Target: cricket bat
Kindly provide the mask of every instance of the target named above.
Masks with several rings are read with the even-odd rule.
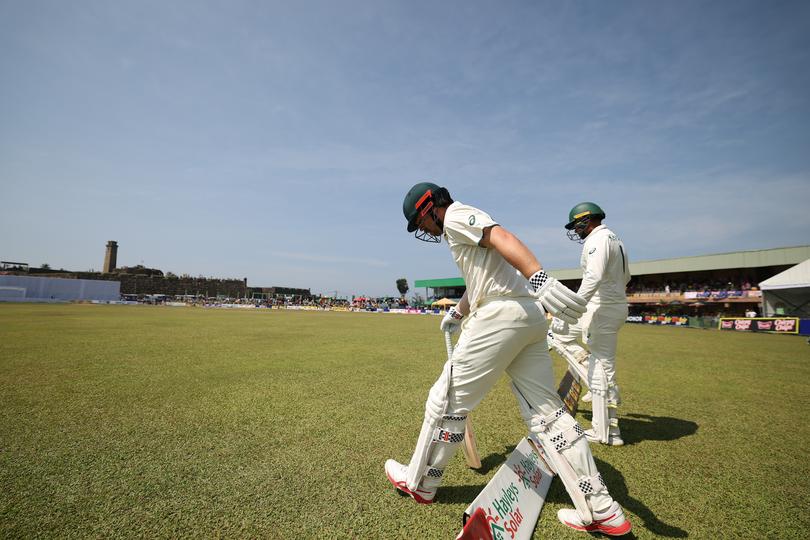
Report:
[[[478,453],[476,441],[470,417],[468,414],[466,421],[464,443],[463,450],[466,462],[469,467],[475,469],[481,468],[482,464]]]
[[[573,416],[576,414],[578,407],[579,400],[581,392],[581,383],[578,377],[569,370],[567,370],[560,382],[557,392],[563,402],[569,413]]]
[[[468,414],[465,425],[465,434],[464,438],[463,451],[467,465],[471,468],[478,469],[482,466],[471,421],[470,415]],[[445,341],[448,360],[452,359],[453,347],[451,336],[449,332],[445,332]]]
[[[578,407],[579,399],[582,392],[582,380],[587,378],[587,372],[586,367],[557,341],[552,333],[549,333],[548,342],[550,346],[567,362],[568,368],[561,381],[558,388],[557,393],[572,416],[576,414]]]
[[[541,450],[528,438],[523,438],[508,458],[477,497],[465,510],[463,518],[463,528],[456,540],[497,540],[504,539],[527,540],[531,539],[553,477],[553,473],[543,458]]]

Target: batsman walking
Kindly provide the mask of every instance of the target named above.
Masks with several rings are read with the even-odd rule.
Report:
[[[588,301],[586,312],[576,324],[570,325],[562,319],[553,319],[551,326],[551,343],[576,358],[587,358],[587,383],[589,387],[593,413],[592,428],[586,431],[586,437],[591,441],[614,446],[624,445],[618,422],[617,408],[621,401],[616,374],[616,351],[619,331],[628,316],[628,305],[625,290],[630,278],[629,261],[624,244],[615,233],[602,224],[605,214],[601,207],[589,201],[575,205],[569,212],[569,222],[565,225],[569,239],[583,243],[581,258],[583,278],[577,294]],[[589,352],[580,345],[579,339],[587,345]],[[587,394],[583,399],[588,400]]]
[[[505,371],[512,380],[512,389],[524,420],[540,442],[544,452],[574,502],[575,510],[563,509],[558,512],[559,520],[573,529],[616,535],[626,534],[632,529],[619,504],[612,499],[595,464],[583,430],[566,410],[555,390],[552,364],[546,344],[547,325],[545,312],[572,325],[585,313],[587,301],[545,273],[532,252],[515,236],[479,209],[453,201],[447,189],[427,181],[413,186],[404,197],[403,210],[408,223],[407,230],[423,241],[437,243],[444,237],[466,283],[466,291],[458,305],[442,319],[440,328],[445,331],[461,330],[454,352],[428,394],[423,424],[412,457],[407,465],[390,459],[384,464],[387,477],[396,488],[423,504],[433,503],[447,465],[463,439],[466,416],[479,404]]]

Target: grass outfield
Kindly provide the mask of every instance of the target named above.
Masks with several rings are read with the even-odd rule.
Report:
[[[424,507],[396,494],[381,469],[386,458],[408,460],[420,428],[425,397],[446,358],[437,317],[317,312],[235,311],[147,306],[51,305],[0,304],[0,538],[144,537],[383,538],[455,538],[462,513],[526,430],[504,378],[473,414],[484,473],[465,468],[461,451],[452,461],[435,504]],[[810,391],[810,350],[804,338],[627,325],[620,339],[619,376],[623,392],[622,431],[627,445],[621,448],[593,447],[597,463],[614,497],[626,508],[638,538],[806,538],[810,527]],[[571,503],[556,479],[536,527],[535,538],[586,538],[558,524],[555,511]],[[589,404],[577,419],[589,425]],[[557,358],[558,376],[565,367]]]

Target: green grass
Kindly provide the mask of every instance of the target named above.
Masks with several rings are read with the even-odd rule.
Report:
[[[382,471],[385,458],[408,460],[420,426],[426,394],[445,359],[438,318],[394,315],[268,311],[234,311],[142,306],[0,305],[0,538],[165,537],[360,538],[454,538],[463,512],[526,430],[504,378],[472,415],[485,468],[480,473],[466,468],[460,451],[451,464],[435,505],[421,506],[394,492]],[[621,332],[619,358],[624,448],[592,447],[612,494],[626,508],[638,538],[805,538],[810,527],[809,405],[810,349],[803,338],[629,325]],[[556,479],[537,525],[535,538],[585,538],[557,523],[556,510],[571,503]],[[591,414],[586,404],[577,419],[588,426]],[[558,376],[565,367],[557,358]]]

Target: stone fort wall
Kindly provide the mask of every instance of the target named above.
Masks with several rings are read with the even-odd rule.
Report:
[[[202,295],[208,297],[224,296],[235,298],[250,296],[250,292],[247,286],[246,280],[184,277],[171,277],[152,275],[119,273],[75,272],[64,273],[56,272],[49,272],[44,276],[53,277],[115,281],[121,282],[120,293],[126,294]],[[33,271],[27,275],[36,275]]]

